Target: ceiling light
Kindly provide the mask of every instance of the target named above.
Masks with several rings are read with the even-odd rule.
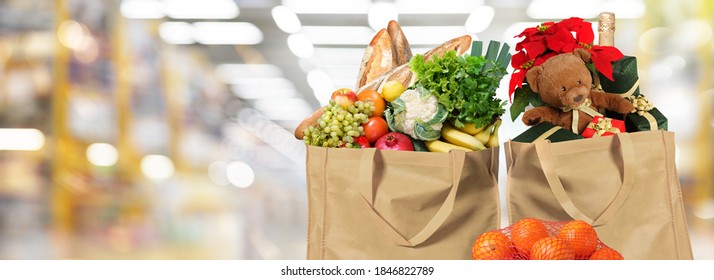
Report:
[[[89,162],[96,166],[112,166],[116,164],[118,160],[118,152],[116,148],[112,145],[107,143],[92,143],[86,150],[86,155]]]
[[[169,17],[177,19],[231,19],[237,17],[239,14],[239,9],[233,0],[204,0],[200,1],[192,0],[165,0],[165,12]]]
[[[303,58],[307,58],[311,57],[314,53],[314,47],[310,39],[306,36],[302,34],[291,34],[287,39],[287,43],[289,48],[292,53],[298,57]]]
[[[215,69],[217,75],[224,83],[231,83],[232,80],[238,78],[275,78],[282,77],[282,71],[277,66],[270,64],[219,64]]]
[[[166,156],[162,155],[147,155],[142,158],[140,163],[140,167],[143,174],[147,177],[153,179],[165,179],[171,177],[174,173],[175,170],[174,165],[170,158]]]
[[[368,21],[369,25],[373,30],[378,31],[382,29],[387,27],[390,20],[398,20],[398,14],[397,7],[393,3],[383,2],[377,2],[372,5],[369,10],[368,15]]]
[[[396,5],[400,14],[468,14],[476,8],[484,4],[484,0],[441,0],[436,3],[432,0],[396,0]]]
[[[315,53],[314,58],[316,58],[319,65],[323,65],[327,64],[334,65],[348,65],[354,67],[358,67],[362,57],[365,52],[365,48],[315,48]]]
[[[302,0],[283,0],[282,4],[293,9],[298,14],[366,14],[368,11],[371,4],[371,0],[357,0],[345,1],[323,0],[312,0],[308,1]]]
[[[309,38],[312,43],[316,45],[367,45],[372,39],[375,33],[371,28],[364,26],[303,26],[302,33]],[[411,44],[411,36],[409,40]]]
[[[244,99],[277,98],[293,97],[299,95],[294,85],[291,81],[284,78],[238,78],[231,81],[231,87],[232,91],[236,96]]]
[[[445,42],[457,37],[459,37],[469,33],[464,26],[402,26],[401,28],[406,35],[411,46],[412,45],[437,45]],[[472,34],[472,39],[476,40],[475,36]]]
[[[238,97],[242,99],[265,99],[286,98],[298,96],[299,94],[296,89],[292,88],[269,88],[257,87],[241,85],[232,85],[231,88],[232,92]]]
[[[45,145],[45,137],[43,133],[36,129],[8,128],[0,128],[0,150],[29,151],[34,151],[39,150]]]
[[[294,33],[299,31],[301,27],[301,23],[295,12],[290,8],[286,6],[275,6],[271,11],[272,16],[277,26],[283,31],[287,33]]]
[[[469,16],[466,21],[465,26],[467,31],[471,33],[479,33],[486,30],[491,23],[495,15],[495,9],[490,6],[480,6],[475,9]]]
[[[561,19],[573,17],[588,18],[596,18],[602,6],[602,0],[583,0],[579,1],[565,0],[533,0],[527,8],[527,15],[532,18],[537,19]]]
[[[164,17],[164,3],[159,0],[123,0],[121,3],[120,9],[122,16],[132,19],[158,19]]]
[[[163,41],[169,44],[192,44],[196,42],[193,38],[193,33],[194,27],[190,23],[184,22],[163,22],[159,27],[159,35]]]
[[[235,161],[227,165],[225,169],[228,181],[236,187],[241,188],[245,188],[249,187],[253,184],[255,179],[255,175],[253,169],[249,165],[244,162],[239,161]]]
[[[261,43],[263,40],[263,34],[259,28],[252,23],[244,22],[197,22],[193,24],[194,28],[193,36],[194,40],[202,44],[211,45],[253,45]]]

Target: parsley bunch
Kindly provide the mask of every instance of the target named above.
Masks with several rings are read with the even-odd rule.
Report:
[[[471,55],[458,56],[455,50],[444,53],[441,57],[434,57],[429,61],[425,61],[423,55],[416,55],[409,62],[412,70],[416,76],[416,84],[420,85],[437,97],[439,103],[445,106],[455,126],[462,127],[466,123],[473,123],[478,127],[490,124],[494,118],[502,115],[505,111],[504,106],[506,102],[494,97],[501,80],[507,73],[505,65],[495,58],[489,59],[489,56]]]

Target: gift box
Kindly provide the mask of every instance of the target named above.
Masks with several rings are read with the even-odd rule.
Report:
[[[580,135],[576,134],[569,130],[563,128],[559,126],[554,125],[550,123],[545,122],[531,127],[513,139],[511,141],[530,143],[535,142],[541,140],[549,140],[552,142],[559,142],[579,139],[583,139],[584,137]]]
[[[628,132],[646,131],[655,130],[668,130],[668,120],[656,107],[652,106],[640,92],[639,87],[639,79],[637,69],[637,62],[635,57],[626,56],[619,60],[612,63],[614,81],[607,78],[601,73],[595,76],[598,87],[604,91],[610,93],[617,94],[634,102],[647,102],[649,105],[646,110],[636,110],[626,116],[613,112],[605,112],[606,117],[625,120],[626,128]],[[638,108],[638,103],[634,105]]]
[[[582,137],[589,138],[612,135],[618,133],[626,132],[625,125],[625,121],[605,117],[595,116],[591,122],[582,133]]]

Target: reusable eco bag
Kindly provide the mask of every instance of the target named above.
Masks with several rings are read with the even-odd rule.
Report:
[[[499,228],[500,212],[497,178],[498,166],[498,148],[493,148],[477,152],[452,151],[447,153],[416,152],[367,149],[329,148],[307,146],[308,225],[307,250],[307,259],[471,259],[471,247],[477,236],[484,232]]]
[[[622,253],[625,259],[693,259],[675,162],[674,133],[659,130],[633,133],[623,133],[596,138],[554,143],[547,141],[538,141],[530,143],[507,142],[505,146],[508,176],[507,195],[510,223],[529,217],[552,221],[583,220],[593,225],[602,241]]]

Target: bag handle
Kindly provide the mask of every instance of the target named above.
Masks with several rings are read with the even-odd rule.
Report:
[[[626,133],[620,133],[613,136],[618,140],[623,162],[623,182],[621,187],[613,200],[606,208],[602,214],[594,219],[589,217],[577,208],[566,192],[559,177],[557,175],[551,150],[551,145],[550,141],[539,141],[535,143],[536,147],[536,152],[547,181],[552,191],[562,208],[574,219],[579,219],[585,221],[594,226],[604,225],[613,217],[626,201],[632,191],[634,184],[636,170],[634,148],[630,138]]]
[[[372,219],[381,230],[399,246],[412,247],[416,246],[424,242],[436,232],[451,214],[455,206],[456,194],[458,190],[464,165],[465,155],[465,151],[453,151],[449,152],[452,172],[452,182],[451,189],[444,202],[429,222],[416,234],[412,237],[408,239],[403,236],[393,227],[378,213],[374,207],[374,198],[375,186],[373,178],[375,154],[380,150],[373,148],[363,149],[363,153],[360,164],[360,175],[358,181],[359,190],[364,200],[363,206],[371,215]]]

